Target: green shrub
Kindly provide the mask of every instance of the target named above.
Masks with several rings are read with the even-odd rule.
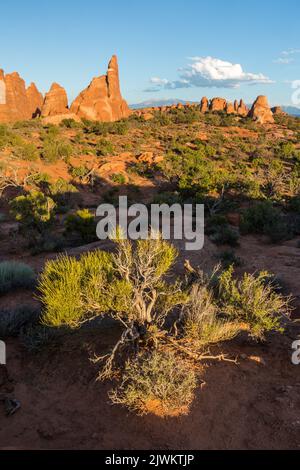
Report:
[[[37,353],[54,342],[54,340],[58,339],[61,335],[61,331],[42,325],[33,325],[35,324],[26,326],[21,330],[20,335],[20,339],[22,344],[29,352],[33,353]]]
[[[97,156],[101,156],[112,155],[114,151],[114,147],[112,143],[109,141],[105,139],[99,139],[96,145],[96,154]]]
[[[35,145],[30,143],[24,143],[23,145],[15,148],[14,152],[17,157],[23,160],[30,161],[34,161],[38,160],[39,156],[37,149]]]
[[[42,152],[42,156],[45,161],[49,163],[56,163],[60,159],[64,159],[68,161],[72,154],[73,148],[71,144],[52,137],[51,138],[47,137],[44,141]]]
[[[241,266],[243,263],[241,259],[242,258],[237,257],[234,251],[232,250],[226,250],[219,254],[219,258],[223,268],[226,269],[230,266]]]
[[[99,251],[83,254],[79,260],[63,255],[54,260],[48,261],[40,278],[38,288],[41,295],[41,300],[44,306],[42,320],[45,325],[57,327],[64,326],[75,328],[89,315],[89,304],[93,304],[97,299],[97,308],[101,311],[106,312],[110,307],[111,299],[108,292],[107,283],[112,281],[113,275],[113,271],[112,258],[110,254]]]
[[[217,214],[209,218],[205,228],[206,232],[210,237],[213,242],[220,245],[223,244],[227,244],[231,246],[237,246],[238,244],[239,235],[237,231],[230,227],[227,220],[225,216]]]
[[[210,345],[229,340],[236,336],[239,332],[241,328],[238,322],[222,318],[218,318],[218,307],[212,290],[209,286],[209,283],[200,282],[193,285],[189,296],[188,302],[183,306],[181,317],[183,325],[183,330],[185,343],[192,342],[194,347],[198,349],[203,349]]]
[[[68,209],[73,207],[77,205],[81,202],[81,198],[80,194],[78,190],[75,186],[63,179],[59,178],[56,182],[48,186],[49,194],[54,201],[57,205],[57,207],[60,212],[64,212]]]
[[[40,314],[39,310],[30,306],[25,305],[12,310],[5,310],[0,312],[0,338],[14,337],[18,336],[24,327],[33,324],[37,323],[39,318]]]
[[[274,331],[282,332],[281,321],[281,316],[289,315],[289,299],[284,298],[281,294],[277,293],[274,287],[270,282],[271,277],[269,273],[262,271],[257,276],[247,273],[239,280],[233,278],[234,271],[232,265],[219,276],[218,296],[219,306],[224,314],[233,320],[244,322],[249,325],[249,334],[255,338],[264,339],[265,332]]]
[[[5,261],[0,263],[0,293],[3,294],[15,289],[22,288],[26,288],[30,289],[34,286],[36,277],[33,269],[29,266],[23,263],[12,261]]]
[[[17,197],[10,202],[10,206],[11,212],[15,219],[19,222],[25,227],[29,227],[31,226],[41,230],[46,227],[44,226],[50,222],[53,216],[55,207],[55,202],[51,198],[46,196],[42,193],[37,191],[33,191],[26,196],[22,195]]]
[[[81,124],[73,119],[69,118],[65,119],[63,119],[60,124],[60,126],[69,129],[76,129],[82,126],[81,125]]]
[[[67,217],[65,225],[67,233],[76,233],[80,235],[82,241],[87,243],[97,239],[96,233],[96,225],[95,216],[91,213],[90,213],[88,209],[80,209],[75,214],[71,214]]]
[[[141,414],[145,414],[152,413],[161,416],[177,416],[188,413],[195,391],[197,384],[195,373],[186,363],[177,356],[170,352],[164,352],[154,351],[154,352],[142,355],[136,359],[128,362],[123,377],[122,384],[110,393],[110,397],[113,403],[122,405]]]
[[[291,199],[289,202],[289,209],[292,211],[296,212],[300,214],[300,196],[296,196],[292,198]]]
[[[290,228],[285,222],[279,210],[273,206],[271,202],[267,201],[258,203],[244,211],[241,218],[240,229],[243,234],[253,233],[266,235],[270,237],[272,242],[278,242],[290,238],[292,235]]]
[[[115,173],[110,176],[110,178],[113,182],[117,184],[124,185],[126,182],[126,178],[124,174],[120,173]]]

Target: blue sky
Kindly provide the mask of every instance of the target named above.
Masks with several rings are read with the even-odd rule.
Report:
[[[115,0],[110,2],[99,0],[14,1],[1,3],[0,18],[0,67],[7,73],[17,70],[27,82],[34,81],[44,93],[55,80],[66,88],[70,101],[87,85],[92,77],[105,73],[108,61],[115,52],[119,59],[122,93],[130,104],[154,98],[178,98],[192,100],[200,100],[202,96],[220,96],[230,99],[243,97],[246,102],[251,102],[259,94],[267,94],[272,105],[279,104],[291,105],[292,88],[291,81],[300,80],[300,37],[299,33],[300,5],[299,0],[212,0],[208,1],[194,0]]]

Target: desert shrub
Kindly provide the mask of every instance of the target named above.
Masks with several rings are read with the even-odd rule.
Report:
[[[36,277],[34,272],[32,268],[26,264],[14,261],[5,261],[0,263],[0,293],[3,294],[15,289],[22,288],[30,289],[34,286]]]
[[[42,316],[42,320],[45,325],[57,327],[66,326],[73,328],[78,327],[85,318],[88,317],[92,309],[91,305],[97,301],[97,311],[104,312],[111,308],[115,291],[113,288],[109,289],[107,284],[112,282],[113,278],[113,272],[112,255],[99,251],[83,254],[79,260],[72,257],[64,256],[60,256],[56,260],[48,261],[40,278],[38,287],[44,307]],[[120,290],[119,297],[121,302],[124,302],[124,294]],[[115,289],[122,287],[120,283],[116,284]],[[128,296],[128,291],[125,290]]]
[[[5,310],[0,312],[0,338],[14,337],[18,336],[24,327],[30,325],[37,323],[40,315],[40,311],[36,308],[29,306],[24,305],[13,310]]]
[[[67,162],[73,152],[73,148],[71,144],[63,141],[52,137],[48,137],[44,140],[42,152],[42,156],[45,161],[49,163],[54,163],[61,159],[65,159]]]
[[[30,161],[34,161],[38,160],[39,156],[37,149],[35,145],[31,143],[24,143],[23,145],[19,146],[14,149],[14,154],[19,158],[23,160]]]
[[[164,352],[154,351],[154,352],[142,355],[134,360],[128,362],[123,375],[122,383],[114,390],[110,393],[110,397],[113,403],[121,404],[131,410],[135,411],[139,414],[153,413],[162,416],[176,416],[188,413],[191,403],[193,399],[197,383],[195,372],[181,359],[171,352]]]
[[[49,194],[56,204],[59,211],[64,212],[68,209],[73,207],[79,204],[81,200],[81,197],[78,190],[75,186],[63,179],[59,177],[59,179],[50,185],[48,187]]]
[[[63,119],[60,124],[60,126],[69,129],[76,129],[81,127],[81,124],[73,119],[69,118],[65,119]]]
[[[42,253],[49,252],[57,252],[62,251],[66,243],[64,237],[60,235],[47,230],[42,232],[37,235],[36,234],[29,240],[28,247],[32,256]]]
[[[21,343],[29,352],[33,353],[37,353],[47,347],[51,344],[61,336],[61,331],[50,328],[46,326],[37,324],[28,325],[23,327],[20,333],[20,337]]]
[[[222,244],[226,245],[227,244],[231,246],[237,246],[238,244],[239,235],[237,231],[230,227],[225,216],[221,215],[214,215],[208,219],[208,222],[206,226],[206,232],[210,237],[213,242],[220,245]]]
[[[186,108],[182,109],[171,109],[168,115],[169,118],[173,123],[178,124],[191,124],[195,122],[199,121],[200,117],[201,117],[199,111],[196,110],[192,108]]]
[[[253,233],[262,234],[269,236],[272,242],[278,242],[290,238],[292,235],[290,228],[285,222],[279,210],[273,206],[271,202],[267,201],[263,201],[256,204],[244,211],[241,218],[240,228],[243,234]]]
[[[87,209],[82,209],[73,214],[68,215],[65,224],[67,234],[68,233],[75,233],[80,235],[81,240],[87,243],[92,241],[96,239],[96,225],[95,216]]]
[[[101,122],[95,121],[97,122],[87,120],[82,118],[83,126],[83,130],[85,133],[97,135],[105,136],[109,133],[111,134],[124,135],[128,132],[129,128],[128,122],[124,120],[125,121],[109,122]]]
[[[169,116],[165,113],[158,111],[157,110],[154,114],[154,116],[153,123],[157,124],[160,126],[165,126],[170,125],[172,121],[171,120]]]
[[[230,340],[236,336],[241,331],[241,326],[238,321],[230,319],[222,318],[220,314],[212,285],[213,273],[212,277],[207,277],[203,273],[197,282],[193,284],[190,291],[188,300],[182,308],[180,319],[183,329],[183,337],[185,345],[191,344],[194,349],[202,350],[210,345]]]
[[[109,141],[105,139],[101,139],[97,141],[96,148],[96,155],[99,156],[104,156],[113,154],[114,150],[114,148],[113,144]]]
[[[95,177],[94,170],[90,169],[86,166],[82,165],[78,167],[70,167],[69,170],[70,173],[74,179],[79,181],[82,184],[89,184],[93,187]]]
[[[20,222],[25,228],[30,226],[41,230],[50,222],[54,214],[55,202],[49,197],[38,191],[33,191],[27,195],[18,196],[10,202],[10,209],[12,214],[18,222]]]
[[[138,161],[140,162],[133,163],[129,165],[128,171],[129,173],[136,174],[145,178],[153,178],[156,170],[157,169],[155,165],[151,165],[148,163],[144,161]]]
[[[110,176],[110,178],[113,182],[117,184],[124,185],[126,182],[126,178],[124,174],[120,173],[115,173]]]
[[[233,229],[227,224],[225,225],[221,225],[217,226],[217,224],[214,228],[213,233],[211,233],[210,238],[213,242],[219,245],[223,245],[236,246],[238,245],[239,235],[237,231]]]
[[[291,198],[289,202],[289,209],[292,211],[296,212],[300,214],[300,196],[296,196],[292,198]]]
[[[255,275],[245,273],[241,279],[234,279],[233,275],[234,271],[232,266],[219,275],[218,298],[219,306],[222,312],[231,319],[241,322],[245,322],[249,327],[249,334],[255,338],[264,339],[265,332],[274,331],[282,332],[281,321],[281,316],[289,314],[289,300],[276,291],[274,287],[270,282],[270,274],[263,271]]]
[[[160,167],[166,177],[172,181],[176,181],[180,191],[190,196],[197,195],[201,197],[212,191],[219,192],[231,176],[224,168],[220,169],[211,161],[207,159],[211,151],[204,146],[196,150],[180,145],[175,145],[167,154]]]
[[[281,158],[290,158],[295,156],[297,152],[293,143],[289,142],[281,142],[278,146],[275,151],[276,155]]]
[[[233,250],[226,250],[219,254],[219,259],[221,263],[223,268],[226,269],[230,266],[232,265],[235,266],[241,266],[243,263],[241,259],[241,258],[238,257]]]

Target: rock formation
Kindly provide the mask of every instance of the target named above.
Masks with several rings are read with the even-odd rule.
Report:
[[[19,75],[17,72],[5,75],[3,70],[0,70],[1,89],[3,94],[4,102],[0,103],[0,122],[13,122],[21,120],[29,120],[32,116],[32,108],[26,92],[26,88],[24,80]]]
[[[284,115],[288,114],[284,112],[280,106],[276,106],[272,108],[271,109],[272,113],[275,115]]]
[[[119,120],[128,117],[131,113],[126,101],[122,98],[119,83],[119,75],[117,57],[113,56],[108,66],[107,74],[93,79],[90,84],[75,100],[70,108],[71,112],[77,115],[81,118],[85,118],[90,120],[109,121],[109,122]]]
[[[27,88],[26,93],[29,103],[29,111],[32,118],[40,117],[43,104],[44,98],[43,100],[43,95],[39,91],[34,83],[31,83],[29,87]]]
[[[237,100],[235,100],[234,103],[234,108],[236,113],[238,113],[238,111],[239,105]]]
[[[210,105],[210,111],[223,111],[226,109],[226,105],[227,103],[225,99],[217,97],[212,99]]]
[[[53,83],[48,93],[46,93],[44,101],[42,108],[42,114],[41,112],[42,117],[47,117],[54,116],[62,114],[68,114],[69,111],[68,106],[68,100],[67,95],[65,89],[58,84],[57,83]]]
[[[236,114],[236,110],[235,109],[234,104],[233,104],[229,102],[227,102],[225,110],[227,114]]]
[[[270,123],[274,123],[274,119],[273,114],[269,106],[268,101],[266,96],[258,96],[251,109],[249,113],[249,116],[257,122],[261,124]]]
[[[248,115],[249,111],[249,110],[245,104],[244,103],[242,99],[241,98],[239,105],[238,104],[238,109],[237,111],[239,115],[246,117]]]
[[[209,109],[209,103],[207,97],[203,97],[200,104],[200,111],[204,113],[206,113]]]

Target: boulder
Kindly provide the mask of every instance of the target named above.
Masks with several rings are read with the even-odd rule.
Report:
[[[116,55],[115,57],[114,55],[109,63],[107,74],[93,79],[88,87],[80,93],[78,97],[74,101],[71,106],[70,111],[82,118],[93,120],[113,122],[129,116],[131,112],[126,102],[122,97],[120,89],[118,64]]]
[[[272,123],[274,123],[274,119],[273,114],[269,106],[268,101],[266,96],[258,96],[253,105],[249,113],[249,117],[261,124]]]
[[[57,83],[53,83],[48,93],[46,93],[41,113],[42,117],[47,117],[54,116],[62,114],[68,114],[69,111],[68,106],[68,100],[66,92],[64,88]]]

